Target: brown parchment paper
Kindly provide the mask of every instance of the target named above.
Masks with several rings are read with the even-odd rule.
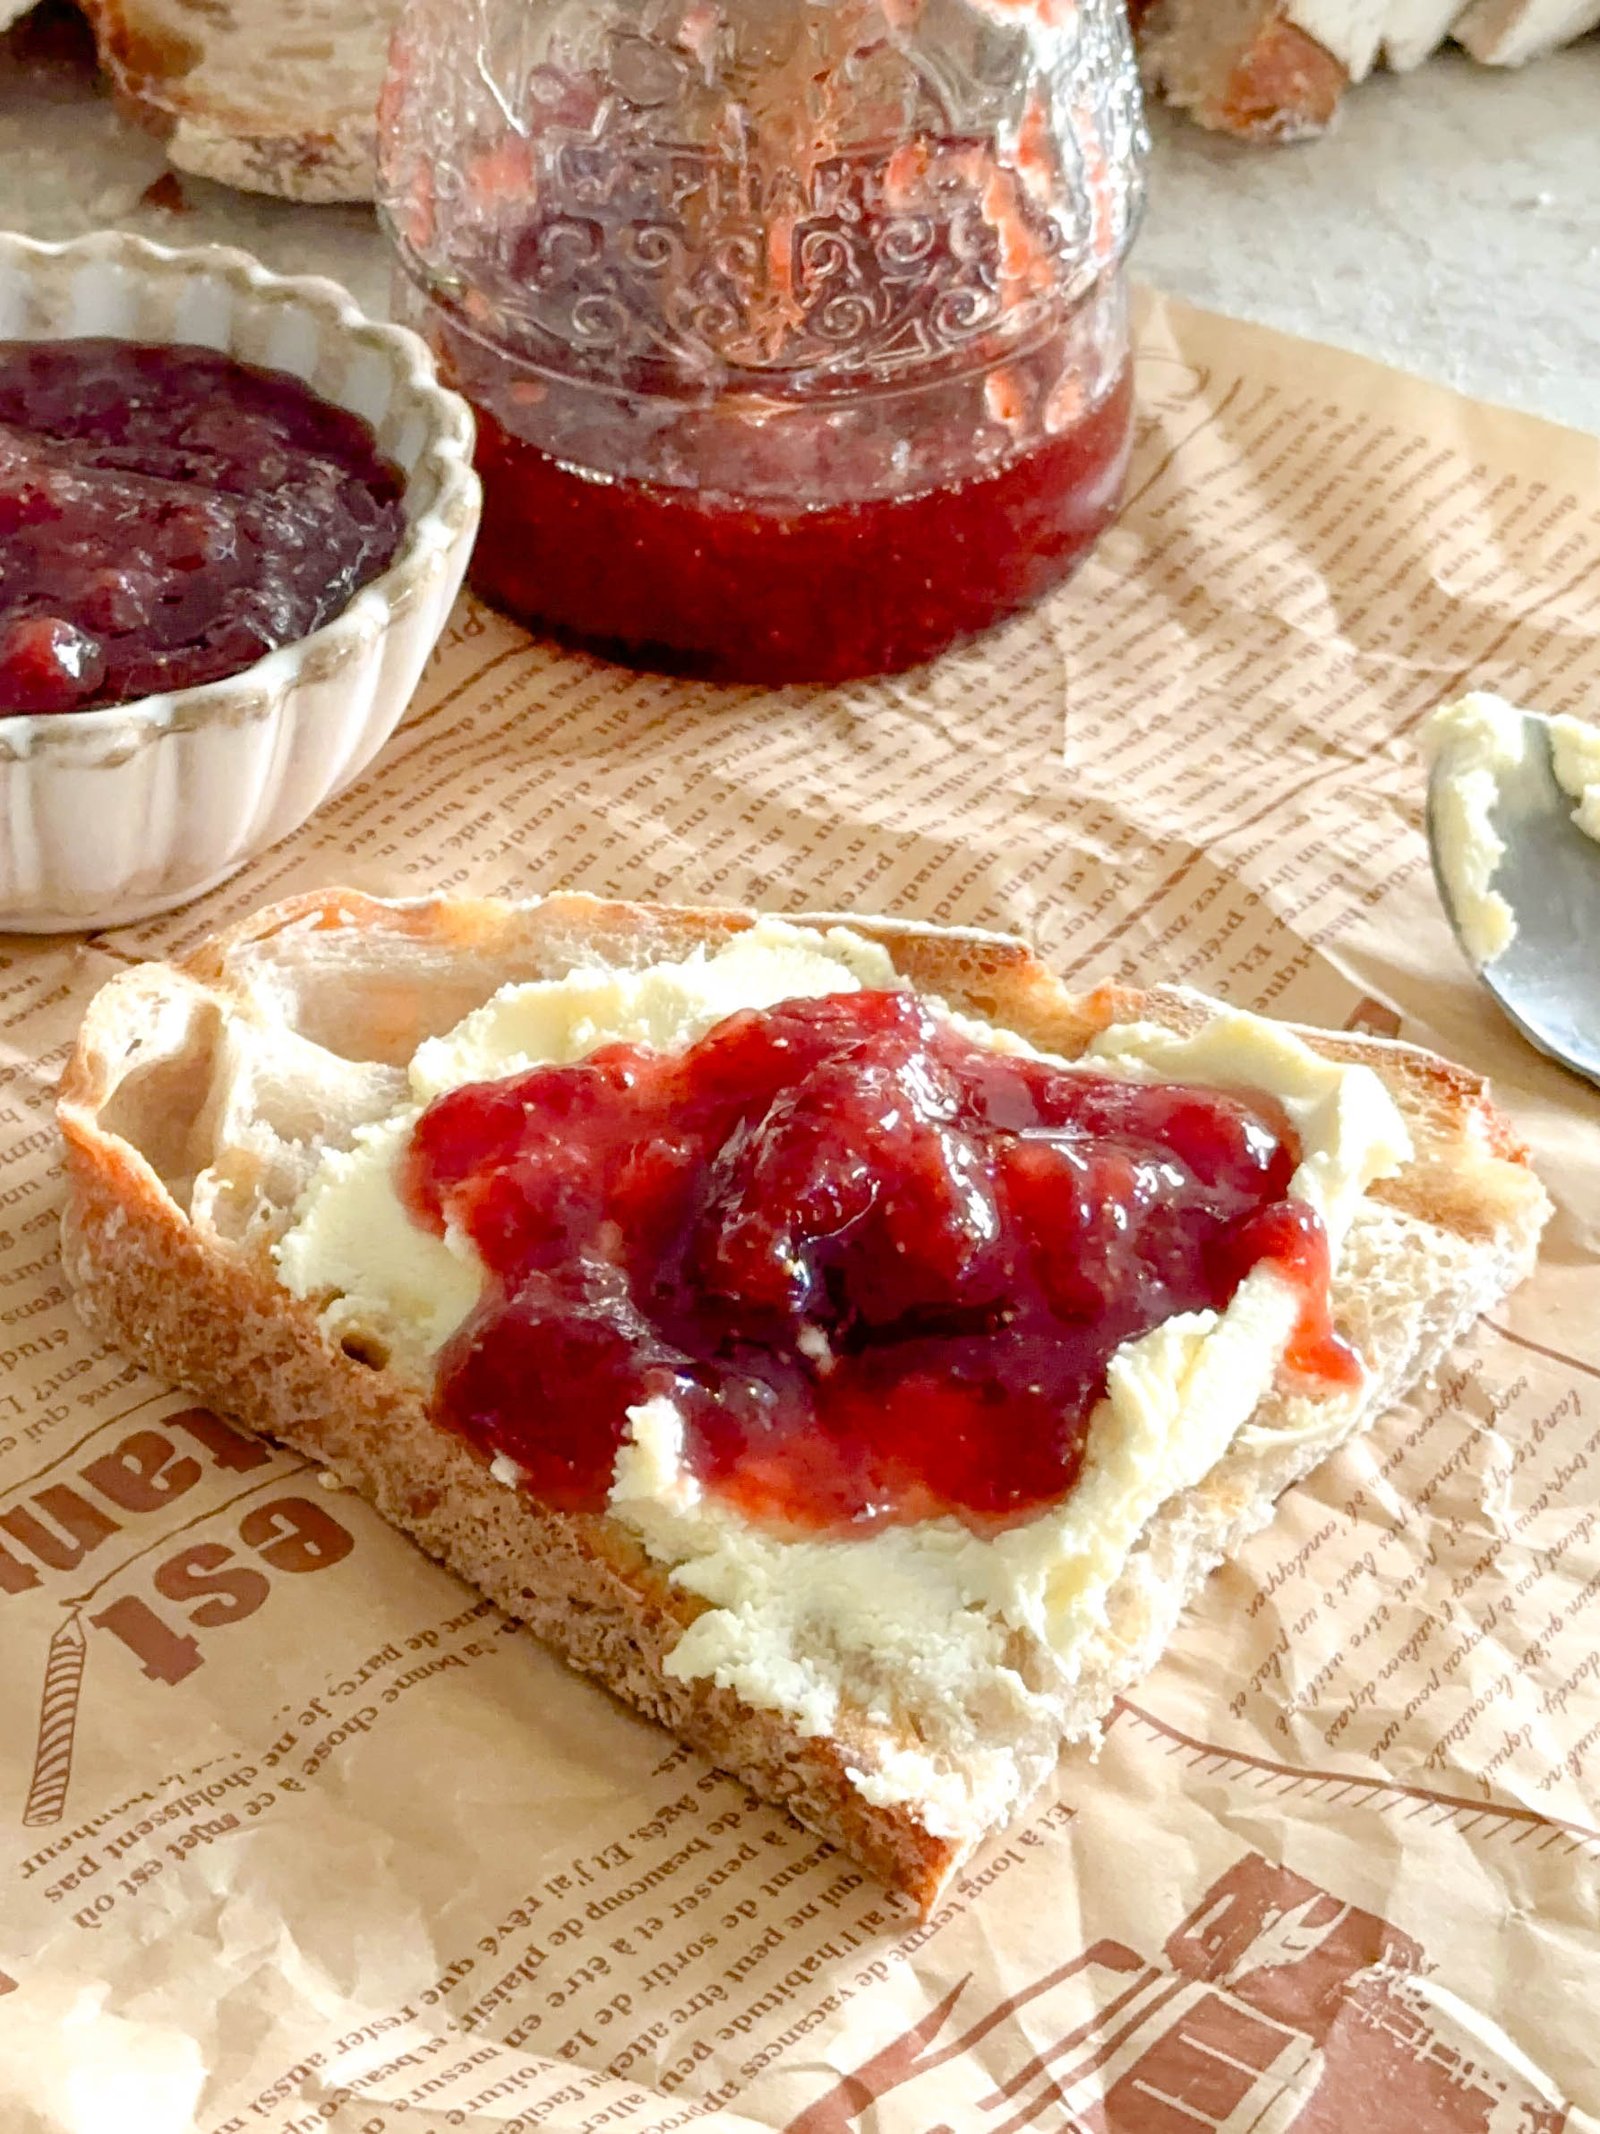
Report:
[[[1600,1156],[1596,1095],[1526,1050],[1467,977],[1433,901],[1421,829],[1416,726],[1449,693],[1480,683],[1560,712],[1600,709],[1600,445],[1331,352],[1150,300],[1140,332],[1141,436],[1126,517],[1074,583],[1038,613],[911,679],[833,691],[709,691],[557,654],[464,600],[411,713],[374,771],[299,836],[181,915],[80,942],[0,943],[0,2129],[5,2134],[401,2134],[790,2129],[802,2134],[1089,2129],[1101,2134],[1545,2134],[1600,2126]],[[1289,1496],[1274,1527],[1211,1583],[1164,1663],[1117,1712],[1099,1759],[1067,1758],[1052,1791],[921,1926],[844,1860],[582,1682],[300,1460],[238,1439],[77,1331],[57,1264],[52,1085],[90,991],[128,960],[173,952],[268,897],[337,880],[379,891],[552,889],[881,910],[1019,929],[1071,976],[1184,979],[1249,1007],[1413,1037],[1491,1071],[1559,1206],[1540,1271],[1407,1406]]]

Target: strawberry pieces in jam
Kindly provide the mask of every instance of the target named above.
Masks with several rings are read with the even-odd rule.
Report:
[[[1029,1516],[1071,1491],[1112,1351],[1176,1313],[1224,1306],[1253,1264],[1282,1265],[1307,1302],[1292,1361],[1307,1371],[1345,1382],[1358,1367],[1327,1321],[1327,1243],[1315,1212],[1286,1194],[1299,1154],[1287,1121],[1270,1100],[1083,1072],[978,1046],[907,993],[861,991],[735,1014],[678,1053],[625,1045],[440,1097],[417,1123],[403,1185],[418,1221],[466,1230],[492,1273],[485,1300],[443,1353],[435,1395],[438,1419],[486,1452],[509,1455],[536,1497],[573,1510],[604,1506],[630,1406],[664,1394],[685,1416],[685,1458],[703,1485],[752,1516],[801,1530],[844,1529],[951,1514],[979,1527]]]

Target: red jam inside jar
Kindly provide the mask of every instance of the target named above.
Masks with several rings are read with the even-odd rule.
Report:
[[[793,1531],[841,1532],[950,1514],[979,1530],[1031,1517],[1071,1492],[1112,1352],[1177,1313],[1224,1307],[1251,1268],[1270,1262],[1294,1284],[1303,1304],[1289,1362],[1324,1383],[1358,1383],[1360,1364],[1331,1327],[1327,1241],[1316,1214],[1287,1191],[1300,1157],[1289,1123],[1271,1099],[1129,1080],[986,1050],[906,993],[863,991],[734,1014],[681,1052],[612,1044],[585,1059],[447,1093],[422,1114],[405,1158],[402,1189],[416,1220],[437,1232],[453,1223],[469,1234],[491,1275],[483,1300],[440,1357],[436,1418],[488,1455],[508,1455],[537,1499],[576,1511],[604,1508],[631,1406],[666,1395],[684,1417],[686,1463],[705,1488],[750,1517]]]
[[[1126,371],[1091,413],[992,469],[905,494],[796,506],[703,488],[609,478],[566,463],[519,437],[480,402],[477,463],[484,490],[484,518],[471,568],[472,585],[486,601],[564,639],[637,664],[720,680],[833,683],[910,668],[1030,606],[1064,579],[1116,514],[1129,452],[1132,388]]]
[[[401,475],[379,455],[373,431],[361,418],[323,400],[293,375],[253,367],[208,348],[95,339],[0,343],[0,713],[74,712],[219,680],[319,628],[392,561],[404,529]]]
[[[1113,268],[1074,296],[1055,286],[1050,222],[1017,176],[970,143],[923,140],[880,161],[842,156],[812,168],[810,209],[765,224],[762,270],[735,268],[749,234],[717,243],[686,206],[657,223],[629,223],[621,177],[617,204],[597,205],[559,158],[536,178],[523,153],[470,160],[458,188],[477,210],[444,276],[404,236],[436,229],[430,179],[401,211],[399,309],[434,345],[444,374],[474,406],[485,508],[468,575],[478,594],[536,630],[625,662],[725,682],[833,684],[914,667],[1034,604],[1065,580],[1117,514],[1132,446],[1133,390],[1125,287]]]

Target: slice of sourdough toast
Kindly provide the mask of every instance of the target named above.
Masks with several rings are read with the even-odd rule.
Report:
[[[1277,1384],[1202,1483],[1169,1498],[1141,1533],[1047,1731],[992,1748],[1004,1782],[962,1789],[959,1769],[938,1812],[869,1782],[907,1749],[908,1722],[880,1704],[845,1706],[830,1733],[803,1732],[793,1718],[667,1668],[675,1644],[707,1604],[676,1584],[615,1516],[552,1511],[496,1478],[486,1457],[432,1420],[424,1376],[329,1332],[318,1308],[281,1285],[272,1254],[321,1155],[407,1103],[406,1065],[421,1041],[449,1030],[503,986],[599,963],[628,971],[719,947],[753,922],[751,913],[608,903],[564,894],[525,904],[439,899],[395,904],[335,891],[277,905],[210,941],[180,966],[145,965],[118,976],[92,1002],[58,1102],[70,1179],[63,1258],[90,1323],[236,1421],[320,1459],[427,1549],[607,1687],[843,1847],[926,1910],[972,1850],[1045,1780],[1063,1741],[1093,1738],[1118,1692],[1151,1667],[1207,1571],[1270,1518],[1277,1495],[1436,1367],[1457,1335],[1528,1271],[1549,1203],[1479,1080],[1423,1052],[1367,1038],[1302,1032],[1322,1055],[1375,1068],[1410,1128],[1413,1160],[1368,1192],[1346,1236],[1334,1282],[1335,1319],[1367,1366],[1359,1402]],[[1215,1005],[1182,990],[1068,992],[1024,945],[1000,936],[832,916],[793,922],[818,930],[841,923],[881,945],[913,988],[1071,1059],[1108,1026],[1143,1018],[1182,1032],[1205,1024]]]

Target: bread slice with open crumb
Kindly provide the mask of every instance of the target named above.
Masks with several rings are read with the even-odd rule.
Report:
[[[1278,1494],[1437,1366],[1456,1337],[1529,1270],[1549,1203],[1479,1079],[1415,1049],[1358,1036],[1302,1033],[1319,1055],[1374,1068],[1410,1130],[1412,1159],[1366,1193],[1347,1232],[1332,1287],[1337,1324],[1366,1364],[1362,1396],[1332,1405],[1282,1376],[1203,1481],[1166,1499],[1138,1537],[1080,1654],[1072,1698],[1052,1711],[1047,1740],[1018,1747],[999,1792],[970,1790],[937,1814],[868,1781],[907,1750],[907,1724],[880,1703],[844,1705],[827,1733],[668,1665],[675,1646],[706,1607],[612,1514],[556,1512],[496,1478],[487,1457],[430,1418],[428,1376],[336,1335],[317,1302],[290,1294],[272,1256],[321,1157],[406,1103],[406,1066],[422,1041],[450,1030],[508,983],[557,978],[584,964],[632,970],[718,949],[753,923],[751,913],[610,903],[565,894],[523,904],[437,899],[393,904],[336,891],[275,906],[210,941],[180,966],[143,965],[117,977],[93,1001],[59,1095],[70,1182],[64,1261],[90,1323],[236,1421],[320,1459],[432,1553],[603,1684],[847,1850],[926,1910],[973,1849],[1043,1781],[1063,1740],[1093,1738],[1117,1693],[1150,1668],[1207,1571],[1270,1518]],[[843,924],[886,950],[900,981],[1045,1052],[1076,1059],[1110,1027],[1141,1019],[1183,1034],[1207,1024],[1215,1005],[1182,990],[1069,992],[1026,947],[1005,937],[883,921],[805,917],[793,923],[817,931]]]

